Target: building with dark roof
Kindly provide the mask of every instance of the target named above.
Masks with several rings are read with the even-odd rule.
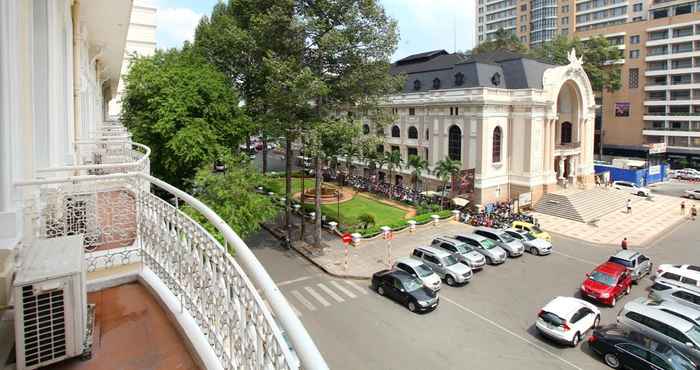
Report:
[[[594,99],[590,84],[578,58],[571,53],[568,65],[555,65],[505,51],[471,55],[436,50],[409,56],[393,63],[390,73],[406,77],[402,92],[386,98],[386,107],[396,115],[395,123],[384,129],[385,140],[379,151],[400,151],[404,160],[413,154],[426,159],[432,170],[441,159],[450,158],[461,163],[463,183],[455,182],[452,196],[469,192],[473,201],[481,203],[515,198],[522,193],[531,193],[534,202],[546,191],[578,183],[593,184],[593,135]],[[401,183],[412,177],[410,168],[403,168],[390,180],[382,170],[377,173],[380,180]],[[423,190],[430,190],[440,184],[439,179],[429,174],[421,179]],[[364,130],[367,135],[382,132],[366,120]],[[466,184],[473,173],[473,189]],[[368,167],[365,174],[373,173]]]

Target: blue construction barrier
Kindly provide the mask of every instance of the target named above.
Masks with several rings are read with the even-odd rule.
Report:
[[[634,183],[639,186],[644,186],[659,182],[666,181],[668,176],[668,164],[662,164],[638,170],[620,168],[609,165],[602,165],[596,164],[594,167],[596,174],[599,174],[609,172],[611,181],[625,181]]]

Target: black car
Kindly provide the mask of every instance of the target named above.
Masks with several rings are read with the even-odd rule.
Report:
[[[412,312],[433,310],[437,307],[439,300],[437,294],[430,289],[424,287],[421,281],[415,277],[404,271],[396,270],[383,270],[373,274],[372,280],[372,287],[379,295],[386,296],[404,305]]]
[[[653,370],[700,370],[696,364],[684,355],[668,345],[654,340],[639,333],[627,331],[615,325],[609,325],[595,330],[588,340],[589,346],[592,351],[603,357],[604,362],[613,369]]]

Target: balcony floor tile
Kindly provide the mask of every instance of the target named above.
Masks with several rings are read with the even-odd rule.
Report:
[[[72,370],[112,369],[127,370],[142,370],[171,369],[186,370],[199,368],[189,353],[184,341],[169,319],[166,313],[145,287],[137,283],[133,283],[88,294],[88,302],[96,304],[95,331],[93,335],[93,354],[90,360],[84,361],[74,359],[48,367],[49,369]]]

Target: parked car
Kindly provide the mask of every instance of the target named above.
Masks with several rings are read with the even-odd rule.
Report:
[[[655,281],[668,282],[679,285],[685,286],[696,291],[700,291],[700,272],[691,269],[687,269],[672,267],[665,267],[661,272],[656,275]]]
[[[459,284],[467,283],[471,279],[473,274],[470,268],[466,265],[458,262],[458,260],[446,251],[431,247],[420,247],[415,249],[412,254],[413,258],[423,261],[427,265],[449,285],[452,286]]]
[[[631,301],[626,304],[617,316],[617,321],[623,328],[633,331],[637,331],[656,340],[670,345],[686,355],[696,362],[700,362],[700,328],[696,324],[685,319],[669,313],[649,307],[638,301]]]
[[[687,264],[660,264],[657,268],[654,279],[660,276],[662,273],[670,271],[672,269],[676,269],[694,271],[700,273],[700,266]]]
[[[637,251],[631,250],[621,250],[614,255],[610,257],[608,261],[614,263],[624,266],[630,273],[634,282],[639,281],[642,277],[651,273],[652,269],[652,263],[649,258]]]
[[[603,358],[604,362],[610,367],[614,369],[655,370],[697,370],[697,366],[693,361],[679,351],[665,343],[659,342],[640,333],[626,330],[616,325],[610,325],[594,330],[588,340],[589,348],[595,353]]]
[[[466,264],[473,270],[478,269],[482,269],[486,263],[485,257],[480,253],[476,251],[474,247],[453,238],[446,236],[438,236],[432,241],[431,246],[440,249],[444,250],[450,253],[461,262]]]
[[[650,287],[649,298],[661,301],[673,301],[696,310],[700,310],[700,292],[689,289],[687,287],[679,286],[666,282],[661,282],[657,281]]]
[[[546,255],[551,254],[552,250],[552,244],[548,241],[544,239],[540,239],[535,237],[532,233],[525,230],[509,229],[504,230],[514,238],[520,241],[525,246],[525,250],[529,252],[534,255]]]
[[[627,191],[633,194],[640,196],[650,196],[651,190],[647,188],[638,186],[634,183],[625,181],[614,181],[613,186],[615,189]]]
[[[514,238],[504,231],[488,227],[479,227],[473,233],[490,239],[498,243],[499,246],[505,250],[510,258],[521,256],[524,252],[524,245],[518,240]]]
[[[581,284],[581,295],[595,300],[600,303],[614,307],[619,297],[630,293],[632,281],[630,274],[625,267],[615,263],[605,262],[599,266],[590,273],[586,274],[588,278]]]
[[[395,270],[382,270],[372,275],[372,289],[376,291],[379,295],[385,296],[405,306],[412,312],[433,310],[439,305],[439,298],[436,292],[423,286],[422,282],[405,271]]]
[[[394,262],[393,269],[404,271],[419,279],[425,287],[437,292],[441,289],[441,279],[433,270],[421,261],[413,258],[401,257]]]
[[[544,335],[557,341],[566,343],[574,347],[579,343],[585,333],[589,330],[598,326],[600,322],[600,312],[598,308],[591,304],[583,300],[571,297],[560,297],[554,299],[545,305],[539,313],[536,322],[536,328]]]
[[[660,301],[643,297],[641,297],[634,300],[644,304],[649,307],[657,309],[695,323],[696,325],[700,325],[700,311],[686,306],[677,302],[669,300],[662,300]]]
[[[513,221],[510,227],[520,230],[524,230],[529,232],[535,237],[539,239],[543,239],[551,242],[551,235],[547,232],[540,229],[538,225],[535,225],[527,222],[521,221]]]
[[[693,189],[689,190],[686,190],[684,194],[685,196],[686,197],[690,199],[700,199],[700,189]]]
[[[504,263],[507,257],[507,252],[499,246],[495,241],[476,234],[462,234],[454,236],[454,239],[461,241],[469,245],[474,247],[476,251],[483,254],[488,264],[492,265]]]

